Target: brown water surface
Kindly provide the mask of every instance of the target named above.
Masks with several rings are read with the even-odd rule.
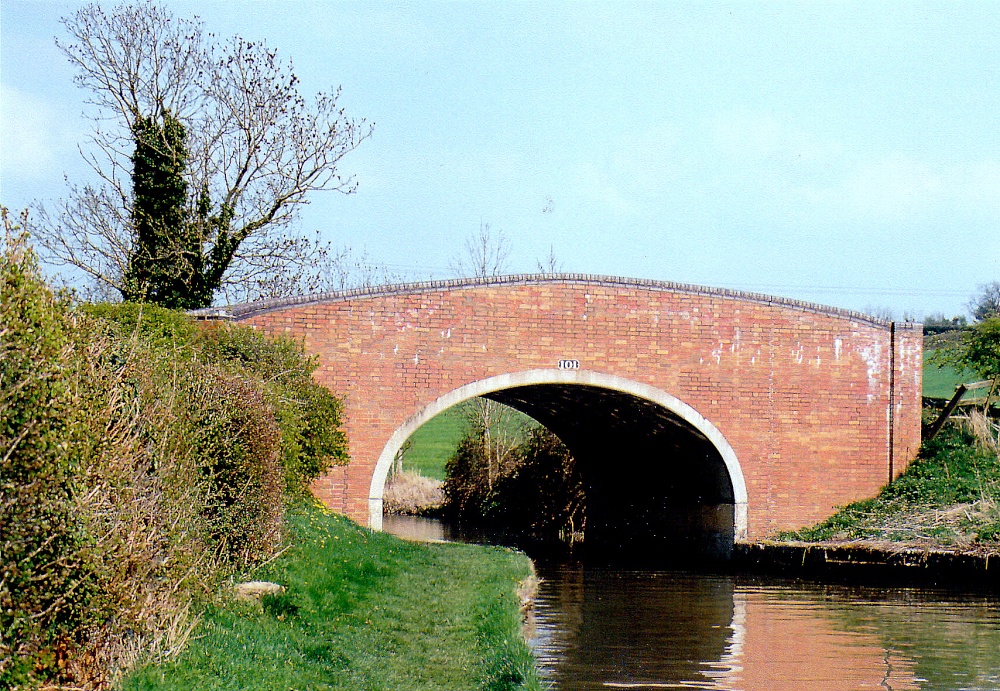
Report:
[[[871,589],[784,582],[746,582],[739,578],[691,573],[590,568],[575,564],[540,566],[542,584],[536,605],[536,632],[532,642],[542,674],[556,690],[573,691],[589,689],[713,689],[731,691],[841,691],[922,689],[947,691],[1000,689],[1000,603],[988,599],[912,589]]]
[[[542,581],[535,608],[535,635],[531,641],[542,676],[553,690],[574,691],[597,689],[705,689],[725,691],[860,691],[865,690],[1000,691],[1000,600],[979,595],[911,588],[861,588],[688,572],[626,569],[540,561],[537,568]],[[424,537],[449,539],[448,529],[425,521],[417,521]],[[405,533],[408,529],[389,523],[386,529]]]

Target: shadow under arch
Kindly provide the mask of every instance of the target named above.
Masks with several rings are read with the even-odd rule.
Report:
[[[621,394],[656,405],[685,423],[714,448],[721,460],[731,488],[731,499],[734,506],[733,517],[734,539],[739,540],[746,538],[748,509],[746,486],[741,467],[735,451],[719,430],[694,408],[672,395],[655,387],[613,375],[585,370],[538,369],[494,376],[465,385],[443,395],[410,417],[391,435],[378,459],[371,481],[369,496],[369,526],[375,530],[382,530],[383,494],[386,480],[396,454],[410,436],[423,424],[445,410],[466,400],[484,395],[532,414],[503,394],[509,390],[526,390],[531,387],[584,387]],[[560,430],[552,429],[558,436]]]

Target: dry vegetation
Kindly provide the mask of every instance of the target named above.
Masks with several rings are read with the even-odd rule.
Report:
[[[383,506],[386,513],[401,515],[431,515],[436,513],[441,509],[445,498],[442,482],[419,474],[406,471],[395,473],[389,478],[383,500]]]

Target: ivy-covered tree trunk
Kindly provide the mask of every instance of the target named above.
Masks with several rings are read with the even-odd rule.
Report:
[[[170,308],[189,309],[207,306],[211,302],[212,290],[206,283],[203,250],[203,231],[207,192],[202,193],[196,223],[191,217],[189,202],[189,187],[186,177],[188,154],[184,144],[185,126],[166,110],[161,121],[154,117],[138,117],[131,128],[136,149],[132,158],[133,203],[131,213],[134,230],[135,244],[131,251],[122,293],[125,301],[147,301]]]

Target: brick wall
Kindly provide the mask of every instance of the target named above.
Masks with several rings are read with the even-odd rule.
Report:
[[[837,506],[874,494],[892,473],[900,474],[919,447],[922,337],[919,325],[884,323],[859,314],[764,296],[665,283],[580,276],[559,277],[521,276],[477,281],[449,281],[233,307],[230,315],[265,331],[293,336],[319,357],[318,379],[344,398],[352,463],[316,483],[315,493],[332,507],[366,524],[373,469],[391,434],[424,407],[457,388],[495,375],[556,367],[559,359],[579,359],[581,370],[605,373],[655,387],[687,403],[716,426],[736,452],[747,486],[749,536],[810,524],[830,514]]]

